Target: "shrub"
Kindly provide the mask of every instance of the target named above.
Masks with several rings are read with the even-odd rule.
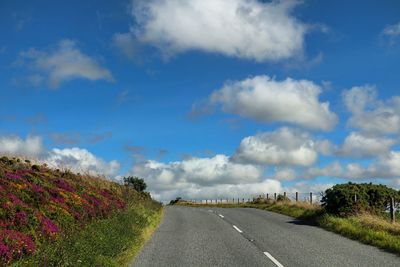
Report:
[[[125,185],[128,186],[132,187],[138,192],[142,192],[148,187],[142,178],[129,176],[130,177],[125,177],[123,178],[124,182]]]
[[[390,197],[394,197],[400,200],[400,192],[388,187],[384,185],[377,185],[370,183],[365,183],[359,184],[348,182],[350,183],[336,185],[331,188],[326,190],[323,198],[322,199],[322,203],[326,211],[329,213],[340,215],[348,215],[357,213],[361,211],[366,211],[377,214],[386,212],[388,206]]]
[[[277,201],[283,202],[284,201],[290,201],[290,200],[287,196],[280,194],[278,194],[277,199]]]
[[[181,201],[182,198],[181,197],[177,197],[175,200],[171,200],[169,204],[171,205],[175,205],[176,204],[180,201]]]

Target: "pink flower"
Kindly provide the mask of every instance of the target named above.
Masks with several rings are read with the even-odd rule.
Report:
[[[41,221],[42,225],[42,229],[43,233],[49,236],[54,237],[59,231],[59,229],[57,225],[53,223],[53,221],[45,217],[42,217]]]

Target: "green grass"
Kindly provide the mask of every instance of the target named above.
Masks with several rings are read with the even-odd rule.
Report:
[[[35,255],[16,262],[13,266],[127,266],[131,261],[160,222],[163,210],[161,205],[149,199],[145,199],[138,203],[132,203],[126,211],[115,214],[109,218],[95,221],[89,224],[82,231],[70,233],[59,239],[55,242],[41,245],[39,250]]]
[[[340,217],[326,214],[320,206],[302,202],[297,203],[285,202],[273,202],[256,204],[252,203],[226,204],[195,204],[182,202],[178,205],[201,207],[217,207],[230,208],[241,207],[256,208],[271,211],[307,221],[327,230],[340,234],[354,240],[377,247],[396,254],[400,255],[400,223],[389,223],[388,218],[369,214],[360,214],[355,216],[345,217]]]

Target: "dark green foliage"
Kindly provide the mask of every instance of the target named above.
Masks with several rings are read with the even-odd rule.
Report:
[[[278,194],[277,199],[277,201],[290,201],[290,200],[287,196],[280,194]]]
[[[125,185],[133,188],[138,192],[142,192],[148,187],[142,178],[129,176],[130,177],[125,177],[123,178],[124,182]]]
[[[336,185],[331,188],[326,190],[322,202],[325,210],[329,213],[340,215],[348,215],[357,213],[361,211],[366,211],[377,214],[383,213],[387,210],[389,202],[389,198],[393,197],[399,201],[400,199],[400,192],[388,187],[384,185],[377,185],[370,183],[357,184],[349,182],[350,183]]]
[[[174,205],[178,203],[182,198],[181,197],[177,197],[175,200],[171,200],[169,204],[172,205]]]

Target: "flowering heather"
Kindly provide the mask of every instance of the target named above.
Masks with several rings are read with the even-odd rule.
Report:
[[[28,255],[34,254],[37,248],[44,242],[52,242],[61,236],[69,230],[76,230],[83,227],[93,220],[107,218],[117,211],[124,210],[127,206],[124,196],[126,192],[124,187],[118,184],[98,178],[73,174],[73,173],[50,169],[45,166],[38,166],[23,162],[18,159],[11,159],[4,157],[0,159],[0,266],[7,265]]]

